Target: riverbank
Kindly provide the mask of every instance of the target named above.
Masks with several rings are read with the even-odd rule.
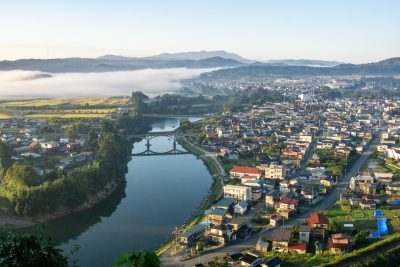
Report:
[[[6,227],[10,227],[14,229],[20,229],[32,227],[32,226],[69,215],[91,209],[102,201],[106,199],[114,192],[121,182],[125,182],[125,180],[121,178],[120,182],[113,181],[107,184],[104,189],[94,194],[89,195],[87,200],[79,206],[75,208],[71,208],[63,207],[55,213],[49,214],[40,215],[40,217],[16,216],[8,212],[4,212],[0,213],[0,228]]]
[[[225,173],[216,156],[204,150],[183,137],[177,141],[182,147],[192,154],[196,156],[201,159],[207,168],[213,179],[212,185],[208,194],[205,198],[200,204],[199,208],[196,209],[194,213],[191,217],[191,221],[189,224],[185,224],[180,230],[180,234],[176,237],[171,237],[171,241],[161,247],[157,249],[157,254],[160,255],[164,254],[175,245],[181,235],[185,232],[191,227],[199,223],[203,216],[205,211],[221,197],[223,188],[223,182]]]

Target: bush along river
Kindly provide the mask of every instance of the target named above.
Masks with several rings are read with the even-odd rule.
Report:
[[[90,209],[46,222],[43,229],[36,228],[31,230],[48,236],[73,260],[78,260],[78,266],[111,266],[121,253],[133,250],[137,251],[156,248],[166,242],[175,228],[189,222],[193,214],[207,195],[212,183],[212,178],[203,162],[191,153],[181,155],[134,156],[128,164],[128,170],[125,183],[120,184],[110,196]],[[152,124],[152,131],[158,132],[175,130],[180,125],[180,119],[162,119]],[[174,142],[167,137],[157,137],[151,140],[151,150],[158,152],[164,152],[172,149]],[[146,150],[146,139],[134,144],[133,154]],[[184,150],[178,143],[177,149]]]

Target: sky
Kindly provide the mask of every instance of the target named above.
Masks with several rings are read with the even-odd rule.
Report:
[[[364,63],[400,56],[400,1],[396,0],[290,0],[154,0],[131,1],[117,0],[38,0],[32,1],[6,0],[1,2],[0,13],[0,60],[11,60],[23,58],[95,57],[107,54],[134,56],[147,56],[167,52],[176,52],[210,50],[224,50],[235,53],[247,58],[259,60],[300,58],[328,60],[356,63]]]

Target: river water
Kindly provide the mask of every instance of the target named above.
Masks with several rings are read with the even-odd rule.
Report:
[[[79,260],[78,266],[112,266],[114,261],[122,252],[137,251],[153,248],[163,242],[171,233],[176,226],[181,226],[190,216],[210,189],[212,178],[203,162],[193,155],[188,154],[184,155],[170,155],[133,157],[128,164],[128,171],[125,184],[121,184],[110,197],[89,210],[54,220],[45,224],[44,234],[49,235],[70,258]],[[172,148],[172,141],[165,137],[158,137],[151,140],[151,150],[164,153]],[[179,119],[165,119],[153,124],[153,131],[165,131],[174,130],[180,123]],[[134,144],[133,153],[145,151],[145,140]],[[78,252],[71,256],[71,252],[75,247],[79,247]],[[177,144],[178,149],[183,149]]]

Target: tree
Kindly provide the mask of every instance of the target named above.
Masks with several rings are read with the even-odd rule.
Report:
[[[202,251],[204,248],[204,243],[200,241],[196,242],[196,248],[198,251]]]
[[[354,238],[355,244],[360,247],[366,245],[368,242],[368,240],[366,236],[365,235],[365,234],[359,232],[359,233],[356,234]]]
[[[27,187],[31,187],[39,184],[40,183],[38,174],[36,172],[31,165],[30,165],[26,163],[21,163],[17,162],[13,164],[11,168],[9,168],[4,178],[3,183],[8,186],[12,186],[18,189],[18,188]]]
[[[157,267],[161,266],[161,262],[158,255],[153,251],[149,251],[139,252],[137,255],[134,251],[130,253],[123,253],[120,257],[114,264],[116,266],[121,267],[119,266],[130,267]]]
[[[74,122],[73,124],[69,126],[65,132],[66,137],[71,138],[73,139],[78,138],[78,128],[76,124]]]
[[[98,148],[98,137],[97,133],[93,130],[91,129],[88,134],[88,144],[89,148],[92,152],[96,152]]]
[[[57,267],[64,267],[68,266],[67,256],[62,255],[62,251],[54,246],[50,241],[50,240],[28,234],[16,234],[10,231],[4,230],[0,230],[0,265],[7,267],[17,267],[21,266],[30,267],[42,266]]]
[[[0,142],[0,169],[7,169],[12,165],[11,154],[11,148],[5,143],[1,141]]]

